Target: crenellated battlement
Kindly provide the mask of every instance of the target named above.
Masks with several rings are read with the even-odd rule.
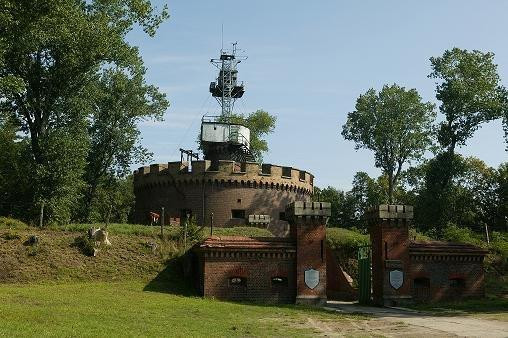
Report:
[[[313,190],[313,175],[307,172],[290,167],[286,167],[268,164],[260,164],[252,162],[238,162],[221,160],[214,162],[207,160],[201,160],[199,161],[194,161],[190,164],[185,161],[170,162],[166,164],[154,164],[142,167],[134,171],[134,184],[136,189],[150,188],[152,186],[157,186],[175,183],[179,185],[186,184],[196,184],[207,183],[219,185],[233,185],[254,188],[261,188],[287,190],[295,191],[306,194],[312,194]]]
[[[380,220],[399,221],[403,221],[410,222],[413,218],[413,206],[405,205],[394,205],[382,204],[384,205],[375,206],[368,209],[363,217],[370,223],[375,223]]]

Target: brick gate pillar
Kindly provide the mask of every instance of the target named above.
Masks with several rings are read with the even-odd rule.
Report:
[[[296,304],[305,304],[320,305],[326,303],[326,257],[325,253],[326,223],[327,219],[331,214],[331,207],[330,203],[324,202],[310,202],[296,201],[287,206],[285,215],[290,223],[290,228],[291,237],[295,239],[296,243]]]
[[[373,300],[375,304],[387,306],[397,306],[411,300],[410,286],[410,282],[408,274],[410,261],[409,258],[409,242],[408,227],[413,217],[413,207],[405,205],[379,205],[379,206],[371,208],[366,212],[365,217],[369,224],[369,231],[371,240],[372,254],[372,268]]]

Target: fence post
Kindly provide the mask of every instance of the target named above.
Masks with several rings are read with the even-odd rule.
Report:
[[[210,226],[210,236],[213,236],[213,219],[214,215],[212,211],[211,215]]]
[[[42,200],[40,212],[40,220],[39,225],[42,229],[43,225],[44,211],[45,202],[46,201]]]
[[[165,208],[163,206],[161,209],[161,220],[160,224],[161,228],[161,240],[163,237],[163,229],[165,220],[164,217]]]

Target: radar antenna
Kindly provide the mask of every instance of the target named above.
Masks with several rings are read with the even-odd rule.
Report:
[[[237,55],[237,53],[242,50],[237,49],[237,42],[234,42],[231,50],[225,50],[221,47],[221,54],[219,59],[211,59],[211,63],[219,70],[219,74],[215,83],[211,81],[209,90],[212,96],[216,98],[222,108],[221,117],[228,119],[232,115],[235,101],[243,96],[245,90],[243,82],[239,83],[237,66],[240,62],[247,59],[246,55]]]

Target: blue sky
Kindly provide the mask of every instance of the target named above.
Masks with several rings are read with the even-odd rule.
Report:
[[[216,70],[208,61],[218,56],[221,45],[221,25],[224,24],[224,44],[236,41],[250,58],[239,65],[239,79],[247,84],[244,98],[236,104],[237,111],[245,114],[262,108],[278,117],[276,130],[268,139],[270,149],[263,162],[291,166],[309,171],[315,175],[317,187],[331,186],[349,190],[354,173],[362,170],[375,177],[381,173],[374,165],[372,152],[365,150],[354,151],[354,143],[343,140],[340,131],[348,112],[354,109],[356,98],[370,88],[378,90],[385,84],[395,83],[410,88],[416,88],[425,101],[435,102],[435,81],[426,77],[430,72],[429,57],[441,55],[445,50],[454,47],[494,52],[504,86],[508,86],[508,46],[506,36],[508,29],[508,1],[294,1],[198,1],[154,1],[159,7],[167,2],[171,17],[160,28],[155,38],[150,38],[136,30],[129,35],[129,40],[139,47],[147,68],[147,82],[159,86],[167,95],[172,105],[165,114],[165,122],[140,124],[143,142],[154,154],[154,162],[162,163],[179,159],[179,148],[196,149],[196,140],[202,114],[219,112],[219,106],[208,92],[208,85],[216,77]],[[477,156],[493,167],[507,160],[501,121],[496,121],[482,127],[460,152],[466,155]]]

